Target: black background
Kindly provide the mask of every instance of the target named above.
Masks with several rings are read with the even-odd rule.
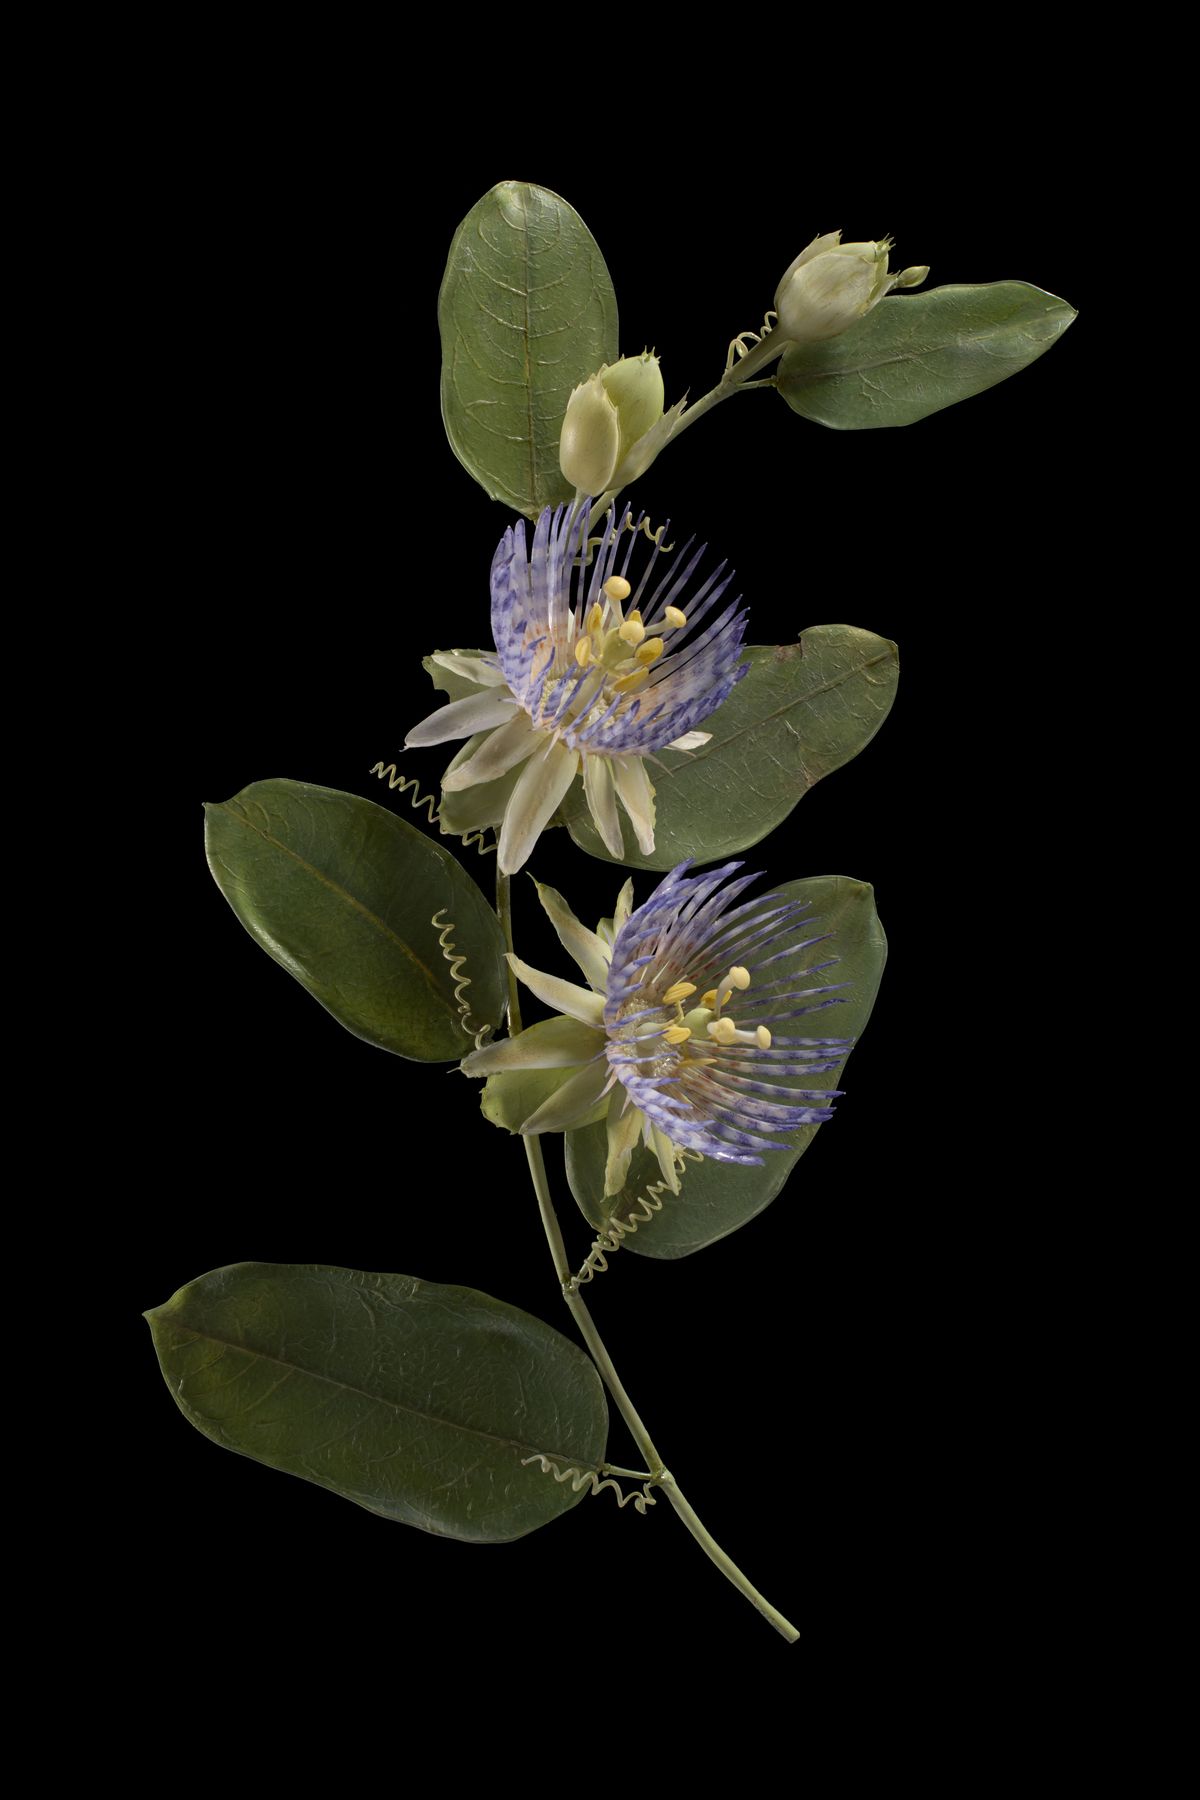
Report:
[[[321,1261],[480,1287],[572,1331],[552,1276],[519,1145],[486,1124],[460,1075],[391,1058],[347,1035],[248,938],[205,871],[199,806],[271,775],[313,781],[395,805],[369,772],[437,702],[419,660],[433,648],[486,643],[488,561],[507,520],[451,455],[438,417],[437,285],[456,223],[494,180],[534,179],[569,198],[600,241],[618,294],[623,353],[658,347],[670,401],[714,384],[733,333],[758,326],[783,268],[816,232],[895,236],[894,267],[928,261],[931,285],[1019,277],[1085,305],[1069,178],[1046,210],[1037,147],[980,137],[955,153],[922,132],[809,160],[804,180],[717,130],[628,160],[506,145],[503,135],[468,154],[410,142],[397,180],[395,136],[368,112],[288,130],[282,105],[267,127],[231,122],[179,184],[189,244],[161,280],[185,344],[162,402],[162,452],[174,461],[161,516],[191,629],[179,653],[164,648],[159,880],[173,898],[156,928],[146,994],[170,997],[176,1024],[141,1079],[156,1132],[132,1148],[133,1179],[154,1203],[129,1264],[129,1343],[140,1476],[128,1488],[147,1593],[182,1581],[207,1613],[246,1597],[274,1642],[313,1641],[351,1619],[367,1662],[414,1638],[483,1678],[564,1620],[587,1634],[597,1693],[632,1682],[639,1661],[745,1670],[808,1653],[842,1665],[879,1650],[973,1644],[1030,1542],[1025,1475],[993,1447],[1013,1431],[1013,1380],[1049,1278],[1014,1248],[1032,1216],[1002,1210],[989,1168],[1013,1099],[990,1062],[1023,979],[1021,950],[1000,936],[1023,901],[1015,876],[1053,822],[1031,790],[1030,725],[1044,703],[1028,644],[1073,605],[1084,512],[1086,316],[1031,370],[909,430],[835,434],[798,419],[770,392],[733,399],[668,449],[631,497],[734,562],[757,642],[789,641],[813,623],[852,622],[897,640],[903,673],[894,713],[861,757],[823,782],[748,860],[769,882],[834,871],[872,881],[892,952],[875,1014],[846,1071],[846,1096],[772,1208],[737,1235],[679,1264],[622,1254],[588,1296],[619,1369],[688,1495],[718,1538],[805,1634],[788,1653],[661,1506],[645,1520],[597,1499],[515,1546],[463,1546],[388,1524],[318,1489],[222,1452],[188,1427],[162,1385],[139,1313],[204,1271],[239,1260]],[[621,876],[553,832],[532,862],[587,918],[610,910]],[[515,881],[517,944],[533,962],[569,974],[523,878]],[[550,1143],[549,1162],[571,1251],[589,1243]],[[433,789],[445,754],[408,753],[404,767]],[[618,1420],[609,1454],[638,1461]],[[463,852],[469,870],[487,883],[495,863]]]

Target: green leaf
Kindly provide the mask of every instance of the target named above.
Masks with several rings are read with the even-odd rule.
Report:
[[[558,195],[530,183],[501,182],[480,200],[463,221],[452,244],[438,302],[443,356],[441,393],[443,418],[452,450],[490,496],[533,518],[545,507],[573,497],[559,470],[557,442],[571,389],[618,356],[617,306],[613,287],[598,246],[577,213]]]
[[[582,1213],[598,1232],[613,1218],[626,1221],[633,1212],[639,1221],[636,1234],[624,1238],[622,1247],[655,1258],[676,1260],[717,1241],[747,1223],[771,1203],[821,1127],[808,1126],[786,1136],[786,1150],[765,1154],[763,1167],[730,1165],[710,1160],[687,1163],[679,1195],[662,1194],[662,1209],[644,1222],[637,1201],[652,1183],[662,1180],[657,1160],[641,1145],[634,1152],[623,1194],[605,1198],[606,1127],[602,1123],[564,1133],[568,1181]],[[821,1035],[858,1038],[870,1015],[886,958],[886,942],[869,886],[844,876],[829,876],[797,880],[776,890],[781,899],[808,898],[813,908],[796,936],[811,936],[810,926],[837,934],[827,949],[841,960],[825,979],[852,983],[842,992],[845,1003],[822,1015]],[[846,1088],[844,1062],[839,1069],[795,1079],[789,1085],[828,1090]],[[871,1129],[869,1119],[858,1119],[859,1128]]]
[[[254,783],[226,803],[206,805],[206,849],[213,876],[244,926],[259,944],[355,1036],[407,1058],[426,1061],[459,1060],[471,1047],[471,1035],[463,1030],[450,964],[443,954],[433,916],[453,925],[450,940],[464,957],[473,1029],[501,1021],[506,991],[503,939],[498,920],[476,884],[449,853],[410,825],[367,799],[323,787],[279,779]]]
[[[516,1308],[473,1289],[327,1266],[242,1263],[208,1273],[180,1289],[166,1304],[146,1313],[165,1381],[189,1422],[222,1446],[336,1492],[368,1510],[440,1535],[476,1542],[511,1542],[571,1509],[580,1496],[523,1458],[542,1452],[563,1467],[596,1468],[605,1453],[607,1409],[600,1377],[587,1357],[550,1326]]]
[[[837,338],[785,350],[779,366],[778,389],[795,412],[834,429],[867,429],[906,425],[981,392],[1029,365],[1051,347],[1077,315],[1065,301],[1023,282],[1003,281],[984,285],[950,285],[918,295],[886,298],[860,323]]]
[[[896,645],[867,631],[839,624],[805,630],[797,644],[749,648],[750,671],[720,708],[700,725],[713,735],[709,744],[693,754],[667,750],[655,753],[664,767],[650,769],[656,792],[655,850],[647,857],[639,849],[628,819],[621,813],[627,865],[666,871],[688,856],[701,864],[744,851],[775,829],[814,783],[856,756],[874,736],[890,710],[899,676]],[[593,856],[613,862],[591,820],[578,782],[567,801],[569,831],[576,844]]]

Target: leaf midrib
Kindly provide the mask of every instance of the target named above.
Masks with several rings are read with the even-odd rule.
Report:
[[[210,803],[215,809],[258,835],[263,841],[290,857],[302,868],[355,909],[398,947],[424,977],[431,991],[452,1019],[457,1020],[457,1011],[438,985],[434,972],[385,921],[331,877],[315,866],[284,842],[243,814],[233,811],[229,803]]]
[[[756,731],[772,720],[778,718],[798,706],[809,704],[823,693],[828,692],[881,663],[896,660],[894,651],[889,644],[886,649],[848,669],[838,676],[825,681],[772,712],[762,715],[751,723],[742,726],[718,742],[715,737],[709,745],[674,767],[663,766],[664,770],[672,776],[695,766],[716,752],[724,749],[742,735],[750,731]],[[773,651],[777,646],[766,646]],[[803,646],[803,633],[800,641]]]
[[[599,1466],[576,1453],[562,1450],[547,1450],[522,1440],[512,1439],[452,1420],[360,1388],[355,1385],[261,1351],[195,1328],[178,1320],[165,1321],[194,1341],[203,1341],[236,1351],[249,1359],[270,1363],[289,1371],[302,1374],[346,1393],[359,1395],[376,1404],[509,1448],[521,1449],[557,1460],[572,1461],[598,1471]],[[180,1382],[188,1379],[185,1373]]]
[[[871,361],[845,363],[835,367],[794,372],[782,371],[785,384],[799,386],[805,383],[841,377],[852,377],[901,362],[915,361],[998,337],[1014,326],[1011,319],[1003,322],[1001,326],[975,332],[958,334],[953,342],[940,343],[909,349]]]

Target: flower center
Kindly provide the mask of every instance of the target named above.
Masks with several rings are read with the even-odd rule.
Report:
[[[637,695],[647,686],[652,666],[665,654],[667,636],[687,625],[687,615],[675,606],[667,606],[649,627],[636,608],[625,614],[622,607],[633,591],[625,577],[611,576],[584,618],[571,612],[562,633],[543,639],[535,658],[533,677],[543,677],[526,708],[538,729],[575,738],[599,728],[606,719],[615,721],[641,705]],[[602,743],[590,742],[580,747],[602,751]]]
[[[703,1054],[706,1037],[715,1046],[739,1045],[765,1050],[772,1046],[772,1034],[765,1024],[742,1030],[726,1010],[735,993],[744,992],[751,986],[751,975],[743,965],[733,965],[719,984],[703,993],[697,1006],[685,1013],[683,1004],[698,992],[697,984],[686,979],[675,980],[655,999],[652,986],[622,1002],[610,1031],[609,1060],[636,1068],[639,1075],[649,1077],[676,1073],[681,1062],[703,1068],[714,1059]]]

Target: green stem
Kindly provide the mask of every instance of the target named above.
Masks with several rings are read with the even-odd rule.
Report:
[[[736,360],[714,388],[685,410],[669,441],[674,442],[681,432],[726,398],[746,387],[751,388],[764,385],[774,385],[773,380],[765,382],[752,381],[748,379],[782,354],[788,343],[776,331],[767,334],[741,360]]]
[[[788,1642],[797,1641],[799,1633],[789,1620],[770,1604],[708,1532],[671,1475],[618,1376],[602,1338],[576,1285],[552,1201],[539,1137],[527,1136],[524,1141],[541,1219],[563,1295],[580,1332],[624,1420],[646,1461],[655,1485],[661,1487],[677,1515],[715,1565]],[[513,949],[510,880],[497,865],[496,888],[497,909],[508,951]],[[510,1032],[515,1035],[521,1028],[517,981],[509,963],[508,970]]]

